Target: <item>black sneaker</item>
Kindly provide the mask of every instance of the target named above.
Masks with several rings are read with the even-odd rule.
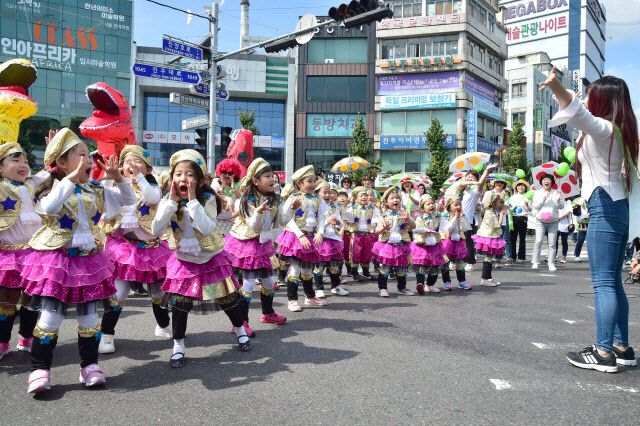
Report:
[[[591,369],[603,372],[616,373],[618,370],[616,362],[616,358],[612,353],[609,357],[605,358],[599,355],[595,346],[588,346],[580,352],[569,352],[566,357],[570,363],[577,367],[587,369]]]
[[[619,350],[613,345],[613,353],[616,358],[617,364],[621,365],[630,366],[636,366],[637,363],[634,352],[632,347],[628,347],[624,352]]]

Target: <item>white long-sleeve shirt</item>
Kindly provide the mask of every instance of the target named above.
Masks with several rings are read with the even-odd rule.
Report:
[[[577,157],[582,167],[582,185],[581,194],[584,199],[589,200],[592,193],[597,187],[602,187],[609,195],[614,202],[626,198],[625,183],[622,176],[623,152],[619,142],[614,138],[612,143],[613,126],[611,122],[602,118],[594,117],[587,109],[578,97],[574,95],[570,104],[565,108],[560,110],[549,122],[549,128],[554,127],[565,123],[586,133],[585,139]]]
[[[543,189],[535,191],[533,198],[533,210],[535,214],[536,220],[545,223],[552,223],[558,221],[559,213],[559,209],[564,208],[564,200],[561,194],[555,190],[552,189],[548,192]],[[542,216],[548,216],[549,213],[551,215],[547,218],[543,219]]]
[[[149,241],[158,238],[154,235],[149,233],[139,226],[137,212],[137,199],[135,203],[124,207],[125,211],[122,220],[122,224],[113,234],[114,237],[121,237],[126,236],[131,239],[136,239],[142,241]],[[135,178],[140,192],[142,193],[142,202],[149,205],[158,204],[162,197],[162,190],[156,185],[151,185],[140,172]],[[110,193],[108,196],[105,192],[106,209],[105,210],[105,219],[108,219],[122,212],[120,205],[113,200],[114,196]]]

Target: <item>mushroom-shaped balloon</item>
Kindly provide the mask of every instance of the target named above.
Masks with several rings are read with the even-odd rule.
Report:
[[[525,175],[526,175],[524,171],[525,170],[519,169],[516,170],[516,175],[518,179],[524,179]]]
[[[561,177],[566,176],[569,170],[569,165],[566,163],[562,163],[560,164],[559,164],[555,171],[556,174]]]

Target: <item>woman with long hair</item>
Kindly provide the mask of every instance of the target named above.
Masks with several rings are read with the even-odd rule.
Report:
[[[605,372],[617,372],[617,364],[633,366],[637,364],[634,353],[628,342],[628,324],[629,304],[623,287],[621,274],[629,226],[629,207],[627,195],[631,188],[632,173],[636,172],[638,152],[638,136],[637,119],[633,111],[628,87],[622,79],[610,76],[603,77],[588,86],[584,101],[563,87],[561,82],[557,79],[555,66],[545,81],[541,83],[540,91],[548,87],[552,90],[560,105],[560,110],[549,123],[550,128],[565,123],[583,132],[578,144],[576,158],[576,172],[582,179],[582,196],[587,202],[590,219],[587,237],[589,263],[595,296],[596,334],[596,343],[579,352],[569,352],[566,357],[574,366]]]

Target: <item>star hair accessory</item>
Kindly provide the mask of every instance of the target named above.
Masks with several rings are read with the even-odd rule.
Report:
[[[170,167],[172,174],[175,169],[176,165],[180,162],[185,161],[191,161],[197,164],[200,168],[204,176],[208,175],[207,174],[207,168],[204,159],[201,154],[194,150],[190,149],[186,149],[177,152],[172,155],[170,159]]]
[[[44,159],[45,166],[51,166],[55,161],[58,158],[70,149],[82,142],[74,132],[67,128],[62,128],[49,143],[46,148]]]
[[[137,156],[145,162],[147,166],[151,167],[151,157],[149,152],[140,146],[136,145],[127,145],[121,152],[119,158],[120,164],[122,164],[126,156],[131,155]]]

